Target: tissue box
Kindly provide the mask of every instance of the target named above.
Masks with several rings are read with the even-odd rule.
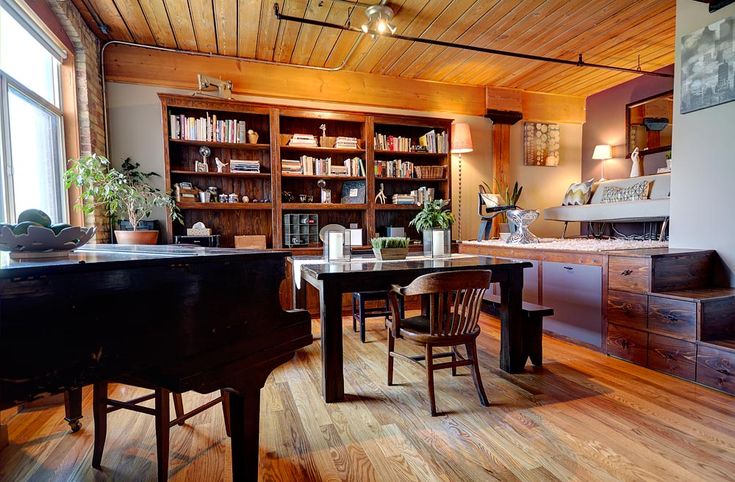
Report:
[[[356,229],[347,229],[350,233],[350,246],[363,246],[363,231],[361,227]]]

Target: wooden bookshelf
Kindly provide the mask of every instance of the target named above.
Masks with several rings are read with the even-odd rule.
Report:
[[[348,225],[356,222],[363,230],[363,243],[369,246],[369,239],[379,234],[387,226],[403,226],[413,239],[421,238],[408,224],[421,207],[414,205],[390,205],[391,196],[396,193],[408,193],[423,185],[436,189],[436,198],[450,199],[450,155],[445,153],[381,150],[375,150],[374,137],[376,133],[412,138],[417,142],[420,136],[431,130],[449,135],[452,120],[444,119],[298,108],[277,105],[199,98],[168,94],[159,94],[162,106],[166,188],[170,190],[177,182],[189,182],[203,190],[213,185],[223,192],[265,201],[245,203],[214,203],[184,202],[178,203],[186,226],[168,221],[168,242],[172,242],[175,234],[185,234],[185,228],[200,220],[221,236],[222,247],[234,246],[234,235],[261,234],[266,235],[268,247],[279,248],[283,246],[283,213],[318,213],[320,227],[330,224]],[[171,114],[192,117],[216,115],[219,120],[232,119],[245,122],[248,129],[254,129],[259,135],[258,144],[172,139],[170,133],[170,118]],[[358,157],[363,161],[366,176],[308,175],[281,172],[281,159],[298,159],[303,155],[324,159],[330,158],[333,165],[343,165],[345,160]],[[438,179],[426,179],[398,177],[376,177],[374,161],[388,161],[401,158],[417,165],[445,165],[446,177]],[[312,146],[285,146],[288,136],[295,134],[310,134],[320,138],[322,124],[326,125],[328,137],[344,136],[358,138],[359,149]],[[233,159],[259,160],[262,173],[216,172],[214,157],[228,163]],[[357,204],[340,203],[344,182],[365,181],[365,203]],[[210,147],[209,172],[195,172],[194,162],[201,159],[200,146]],[[282,202],[281,191],[288,191],[297,199],[302,194],[314,197],[314,203]],[[332,191],[332,203],[320,203],[319,179],[326,181],[326,187]],[[374,199],[382,182],[389,203],[377,204]],[[320,249],[315,246],[304,250]]]

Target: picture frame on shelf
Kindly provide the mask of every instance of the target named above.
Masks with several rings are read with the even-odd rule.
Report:
[[[342,204],[364,204],[366,197],[366,186],[365,181],[347,181],[343,183],[341,201]]]

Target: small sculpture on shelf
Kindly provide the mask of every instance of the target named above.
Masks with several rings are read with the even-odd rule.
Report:
[[[249,197],[247,195],[243,195],[242,198],[242,202],[245,203],[249,203],[250,201]],[[257,199],[255,199],[254,202],[257,202]]]
[[[259,135],[258,133],[251,129],[250,128],[247,132],[248,143],[252,144],[256,144],[258,143]]]
[[[205,146],[200,146],[199,152],[203,159],[202,161],[195,161],[195,172],[209,172],[209,168],[207,158],[211,155],[211,151],[209,147]]]
[[[639,148],[637,146],[633,151],[630,156],[632,163],[630,176],[631,178],[635,177],[644,176],[644,171],[643,160],[640,156]]]
[[[222,173],[226,172],[225,169],[228,165],[228,163],[225,163],[221,161],[218,157],[215,157],[215,159],[217,170],[218,173]]]
[[[320,203],[331,203],[331,189],[326,189],[326,180],[320,180],[316,183],[320,189]]]
[[[387,198],[384,192],[384,183],[380,183],[380,186],[379,191],[375,198],[375,203],[385,204],[387,200]]]

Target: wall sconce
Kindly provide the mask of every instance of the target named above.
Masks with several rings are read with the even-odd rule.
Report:
[[[595,160],[601,160],[601,176],[600,181],[604,181],[604,171],[605,161],[612,158],[612,145],[602,144],[604,145],[596,145],[593,152],[592,159]]]

